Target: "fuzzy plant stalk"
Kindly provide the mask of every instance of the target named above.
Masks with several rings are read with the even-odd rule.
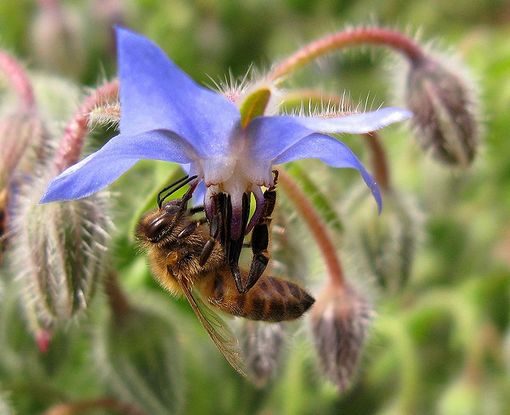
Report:
[[[337,249],[328,233],[327,228],[321,218],[312,204],[291,176],[283,169],[279,169],[279,184],[289,198],[293,203],[309,229],[323,257],[327,269],[328,283],[336,289],[345,287],[346,282],[340,258],[337,253]]]
[[[9,234],[10,211],[9,206],[12,196],[11,188],[17,185],[15,177],[27,174],[35,162],[42,157],[45,150],[47,135],[44,124],[37,112],[36,103],[32,84],[29,77],[24,68],[14,57],[4,50],[0,50],[0,78],[4,78],[7,85],[17,97],[17,104],[12,108],[7,109],[0,116],[0,262],[3,258],[3,251],[6,246]]]
[[[65,128],[64,133],[59,145],[55,160],[55,164],[58,168],[60,173],[66,168],[76,163],[80,157],[84,142],[87,136],[90,119],[90,115],[97,107],[106,105],[108,103],[117,101],[118,91],[119,85],[117,79],[104,84],[91,93],[83,102],[80,107]]]
[[[325,376],[336,385],[340,392],[344,392],[349,389],[354,380],[361,356],[369,324],[373,316],[373,312],[370,304],[366,298],[347,282],[345,277],[337,250],[328,233],[327,228],[310,201],[290,175],[280,169],[279,183],[307,225],[323,257],[326,267],[328,280],[322,289],[312,309],[311,322],[314,343],[320,364]]]
[[[117,273],[113,270],[111,270],[105,275],[104,282],[104,290],[107,296],[110,308],[113,318],[118,324],[122,324],[123,320],[127,317],[132,310],[132,307],[120,284]]]
[[[20,107],[27,109],[32,109],[35,105],[35,99],[32,84],[25,70],[22,66],[16,59],[6,52],[0,49],[0,72],[2,72],[6,79],[8,84],[16,93],[18,97]]]
[[[387,47],[403,56],[409,64],[405,78],[404,97],[407,106],[414,114],[412,122],[416,132],[416,136],[423,150],[431,154],[434,159],[449,166],[468,167],[474,160],[480,137],[480,128],[477,92],[475,87],[462,63],[444,58],[440,53],[428,51],[413,39],[395,30],[377,27],[360,27],[343,30],[326,36],[308,44],[273,67],[266,77],[270,82],[281,82],[295,71],[323,55],[354,46],[373,45]]]
[[[298,69],[314,61],[319,57],[347,47],[362,46],[370,44],[389,47],[404,55],[410,62],[417,63],[424,59],[424,53],[420,45],[412,39],[395,30],[377,27],[359,27],[341,31],[327,35],[306,45],[276,65],[268,74],[268,78],[274,81],[281,80]]]

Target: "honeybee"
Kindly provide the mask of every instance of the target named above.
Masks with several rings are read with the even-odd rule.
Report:
[[[246,292],[240,293],[236,286],[223,247],[211,238],[210,226],[205,219],[194,220],[193,216],[198,210],[187,208],[187,196],[182,199],[175,199],[144,215],[137,225],[136,236],[141,245],[147,252],[152,272],[159,284],[175,296],[184,295],[198,318],[210,337],[229,363],[242,375],[246,375],[241,355],[235,337],[216,312],[218,310],[231,315],[252,320],[260,320],[268,322],[277,322],[296,319],[309,309],[314,302],[314,298],[298,285],[285,279],[262,275],[254,285]],[[249,271],[241,270],[242,277],[247,278]]]

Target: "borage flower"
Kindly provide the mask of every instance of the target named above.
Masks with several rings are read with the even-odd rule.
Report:
[[[220,194],[228,194],[229,212],[231,211],[230,233],[233,240],[243,238],[263,212],[264,200],[261,186],[269,188],[274,185],[273,166],[299,159],[317,158],[334,167],[354,168],[359,171],[380,206],[381,202],[379,191],[376,183],[357,158],[346,145],[324,133],[366,133],[410,117],[409,111],[395,108],[384,108],[376,111],[333,118],[293,116],[259,116],[246,123],[241,124],[240,103],[228,100],[225,96],[200,86],[174,64],[157,45],[142,36],[121,28],[117,28],[118,51],[120,72],[120,99],[121,107],[120,134],[109,141],[102,148],[66,170],[51,182],[42,202],[77,199],[91,195],[114,181],[141,159],[163,160],[182,164],[206,186],[207,190],[202,200],[209,220]],[[256,204],[255,213],[247,227],[242,225],[246,215],[246,194],[254,193]]]

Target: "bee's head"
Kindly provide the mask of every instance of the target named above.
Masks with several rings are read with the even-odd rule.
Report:
[[[184,212],[181,199],[176,199],[165,204],[160,208],[146,213],[140,220],[137,226],[136,233],[137,238],[142,241],[146,241],[154,244],[158,243],[170,235],[175,230],[180,218]]]

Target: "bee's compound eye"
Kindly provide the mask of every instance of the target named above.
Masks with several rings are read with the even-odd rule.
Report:
[[[157,242],[161,240],[170,230],[171,223],[173,218],[166,216],[161,216],[156,218],[151,222],[148,225],[145,231],[147,238],[152,242]]]

